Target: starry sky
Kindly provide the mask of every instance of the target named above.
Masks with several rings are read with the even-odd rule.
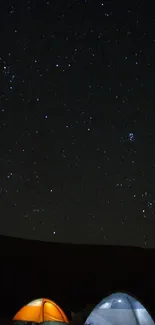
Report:
[[[146,2],[82,0],[0,0],[0,37],[1,41],[0,54],[0,234],[47,241],[113,245],[128,245],[146,247],[155,247],[154,231],[155,227],[155,111],[155,5],[154,1]]]

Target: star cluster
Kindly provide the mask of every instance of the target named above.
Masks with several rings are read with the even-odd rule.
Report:
[[[89,0],[53,1],[42,0],[38,1],[26,0],[22,1],[16,0],[10,1],[6,0],[1,2],[0,21],[1,52],[0,57],[0,141],[0,228],[1,234],[51,241],[119,245],[130,245],[146,247],[155,247],[154,231],[155,223],[155,155],[154,151],[155,135],[154,121],[155,117],[154,107],[155,97],[154,83],[155,61],[155,27],[154,2],[150,1],[149,6],[140,2],[93,1]]]

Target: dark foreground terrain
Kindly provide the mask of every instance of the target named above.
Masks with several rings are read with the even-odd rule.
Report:
[[[0,236],[0,313],[3,318],[0,322],[7,325],[8,321],[22,305],[38,297],[47,297],[58,303],[70,318],[70,311],[77,311],[88,303],[96,304],[105,296],[114,291],[126,291],[136,296],[148,309],[154,318],[155,314],[155,250],[149,250],[140,248],[105,246],[95,246],[47,243],[35,241],[25,240],[8,237]]]

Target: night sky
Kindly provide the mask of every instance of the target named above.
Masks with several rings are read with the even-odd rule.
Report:
[[[0,234],[48,241],[114,245],[129,245],[155,248],[155,71],[155,1],[146,2],[83,0],[1,0],[0,5],[0,122]]]

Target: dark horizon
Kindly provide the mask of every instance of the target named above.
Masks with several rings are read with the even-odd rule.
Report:
[[[0,236],[0,262],[1,260],[0,275],[1,292],[0,297],[0,315],[9,320],[21,307],[34,299],[42,297],[48,298],[56,302],[65,312],[70,317],[71,311],[78,312],[88,304],[96,304],[106,296],[114,292],[126,292],[138,298],[154,317],[155,283],[154,279],[155,269],[153,262],[155,259],[155,249],[149,249],[126,247],[82,245],[69,244],[34,241]]]
[[[43,240],[35,238],[30,238],[18,236],[14,236],[2,234],[1,236],[0,234],[0,242],[1,240],[3,241],[4,239],[4,242],[8,240],[14,242],[21,242],[25,243],[27,242],[31,244],[44,245],[59,246],[63,246],[67,247],[71,246],[72,247],[76,247],[80,249],[82,247],[95,248],[113,248],[114,250],[118,248],[122,249],[130,249],[144,251],[155,251],[155,248],[137,246],[123,245],[116,245],[92,243],[84,243],[80,242],[80,243],[71,242],[65,241],[67,242],[56,241],[52,242],[47,240]]]

